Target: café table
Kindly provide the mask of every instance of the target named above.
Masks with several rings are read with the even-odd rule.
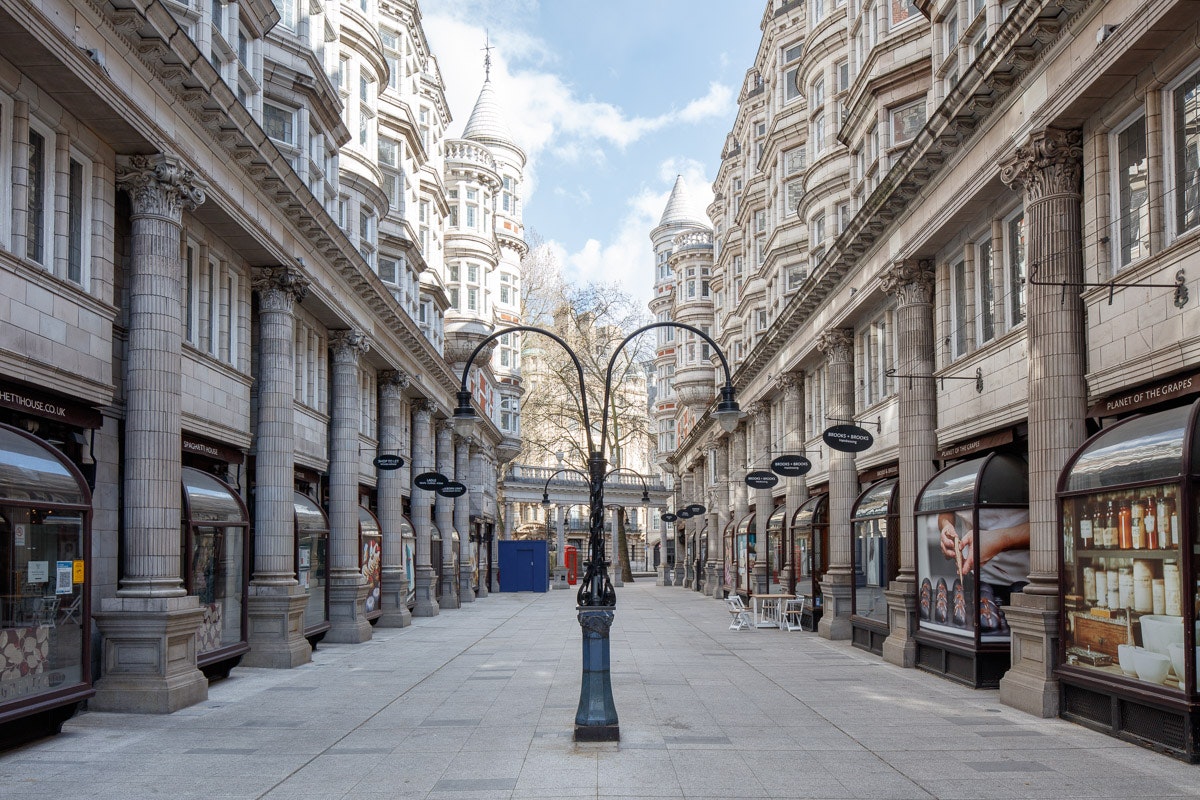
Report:
[[[795,595],[790,593],[766,593],[752,595],[752,614],[755,627],[775,627],[784,628],[784,617],[782,610],[786,600],[794,599]]]

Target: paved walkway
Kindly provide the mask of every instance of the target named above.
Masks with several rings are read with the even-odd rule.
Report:
[[[370,644],[320,646],[311,665],[289,671],[238,668],[230,679],[212,685],[208,702],[166,717],[86,713],[69,722],[60,736],[0,755],[0,795],[4,800],[186,798],[312,798],[489,800],[493,798],[1051,798],[1055,800],[1200,796],[1200,766],[1190,766],[1063,721],[1037,719],[1000,705],[996,692],[972,691],[919,671],[898,669],[860,651],[803,632],[729,631],[725,606],[686,589],[656,587],[645,578],[621,588],[612,645],[614,693],[622,731],[621,743],[576,745],[571,737],[581,669],[581,646],[572,593],[498,594],[402,630],[378,630]]]

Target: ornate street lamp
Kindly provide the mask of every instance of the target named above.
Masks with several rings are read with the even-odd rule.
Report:
[[[655,322],[639,328],[624,339],[614,350],[606,368],[599,441],[595,441],[587,401],[587,387],[582,363],[567,342],[556,334],[534,326],[511,326],[495,331],[478,344],[464,365],[453,422],[456,433],[463,437],[470,436],[477,420],[467,383],[470,368],[475,358],[491,341],[509,333],[524,331],[544,335],[561,345],[573,362],[577,372],[583,427],[587,438],[589,499],[590,508],[588,558],[584,563],[585,570],[577,596],[577,613],[583,636],[583,669],[580,700],[576,715],[574,739],[578,741],[616,741],[620,739],[618,720],[611,689],[609,632],[614,618],[616,595],[608,572],[603,529],[604,503],[604,481],[607,476],[605,450],[607,436],[609,401],[617,355],[632,339],[653,328],[676,327],[695,333],[710,345],[722,364],[725,382],[720,391],[720,399],[712,413],[725,430],[730,432],[736,428],[740,414],[726,357],[708,334],[693,326],[675,322]]]

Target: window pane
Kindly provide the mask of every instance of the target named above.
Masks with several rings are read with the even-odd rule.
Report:
[[[83,234],[84,224],[83,216],[85,212],[84,201],[84,168],[80,162],[71,159],[69,163],[68,220],[68,279],[77,283],[82,282],[83,268]]]
[[[955,355],[961,355],[967,351],[967,322],[969,313],[965,262],[961,261],[952,266],[954,326]]]
[[[1148,173],[1145,118],[1142,117],[1117,134],[1117,139],[1119,254],[1119,263],[1122,267],[1147,254],[1148,190]]]
[[[1175,136],[1174,149],[1176,174],[1175,179],[1176,225],[1177,233],[1192,229],[1200,222],[1200,72],[1197,72],[1174,91],[1174,108]]]
[[[992,245],[990,240],[985,240],[977,246],[976,260],[979,312],[979,336],[980,342],[990,341],[995,335],[994,292],[992,273]]]
[[[29,156],[28,160],[29,178],[27,225],[27,257],[35,262],[44,263],[45,255],[45,228],[46,162],[46,145],[44,137],[35,131],[29,130]]]
[[[1025,253],[1024,222],[1023,215],[1011,219],[1008,224],[1007,247],[1011,324],[1015,325],[1025,320]]]

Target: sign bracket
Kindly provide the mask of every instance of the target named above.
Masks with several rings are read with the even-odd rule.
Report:
[[[1189,292],[1185,283],[1185,271],[1181,268],[1175,273],[1175,282],[1170,284],[1146,282],[1121,282],[1117,281],[1101,282],[1039,281],[1036,277],[1041,264],[1032,264],[1027,282],[1032,285],[1047,286],[1061,286],[1060,304],[1065,304],[1067,287],[1083,288],[1109,287],[1108,305],[1112,305],[1116,288],[1167,288],[1174,289],[1174,295],[1173,302],[1176,307],[1181,309],[1189,302]]]
[[[978,366],[973,376],[948,376],[918,375],[898,374],[895,368],[891,368],[885,372],[886,376],[892,378],[907,378],[909,381],[909,388],[911,388],[913,379],[926,378],[940,380],[942,389],[944,389],[944,380],[973,380],[975,383],[976,392],[981,394],[984,388],[982,368]]]
[[[876,421],[864,420],[846,419],[830,417],[826,417],[826,420],[845,424],[868,425],[874,424],[877,429],[877,434],[882,432],[881,416]]]

